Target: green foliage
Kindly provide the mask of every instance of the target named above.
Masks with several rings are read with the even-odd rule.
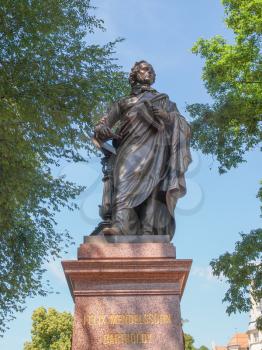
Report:
[[[185,346],[185,350],[196,350],[193,344],[194,344],[194,339],[191,335],[184,333],[184,340]]]
[[[262,297],[262,229],[256,229],[258,230],[253,230],[248,234],[241,234],[241,240],[236,242],[234,253],[227,252],[219,257],[218,259],[212,260],[211,265],[215,276],[224,276],[229,284],[229,288],[226,293],[223,301],[228,302],[227,313],[230,314],[240,311],[247,312],[251,309],[252,303],[251,305],[250,294],[256,302],[259,302]],[[260,317],[259,324],[262,318]]]
[[[208,40],[201,38],[196,42],[192,50],[196,54],[201,56],[205,61],[203,72],[203,80],[207,89],[213,100],[213,105],[196,103],[187,107],[192,118],[193,140],[193,147],[200,150],[205,154],[215,155],[219,163],[219,172],[223,173],[245,161],[245,153],[261,143],[262,135],[261,127],[262,113],[262,74],[261,37],[262,31],[261,0],[222,0],[225,10],[225,22],[228,28],[233,31],[234,41],[230,44],[222,36],[216,36]],[[227,252],[211,262],[214,274],[218,276],[225,276],[229,284],[229,288],[223,300],[229,303],[227,310],[229,314],[239,311],[249,311],[251,305],[249,292],[257,302],[262,297],[261,290],[262,277],[261,264],[262,238],[262,229],[253,230],[248,234],[241,234],[241,240],[236,243],[235,251],[231,254]],[[257,319],[257,325],[262,329],[262,319]],[[262,199],[262,189],[259,190],[258,198]]]
[[[261,185],[257,195],[257,198],[260,200],[261,204],[260,208],[261,212],[261,215],[260,215],[262,218],[262,181],[260,181],[260,185]]]
[[[184,340],[185,346],[185,350],[209,350],[206,346],[202,345],[199,349],[194,346],[194,338],[189,334],[184,333]]]
[[[229,44],[222,36],[216,36],[208,40],[202,38],[197,41],[192,50],[206,60],[203,70],[203,80],[207,89],[214,101],[213,105],[197,104],[189,105],[187,108],[192,118],[193,138],[193,147],[202,150],[204,154],[211,154],[216,156],[219,162],[219,169],[221,173],[226,171],[244,161],[244,153],[251,149],[261,141],[261,131],[262,107],[261,103],[262,93],[262,76],[261,37],[262,31],[261,0],[222,0],[225,7],[226,17],[225,21],[229,29],[233,30],[235,37],[235,43]]]
[[[229,304],[226,310],[229,315],[238,311],[241,312],[248,312],[252,307],[252,299],[255,303],[259,303],[262,298],[262,228],[254,230],[247,234],[241,233],[241,240],[236,242],[234,252],[232,253],[227,252],[216,259],[213,259],[210,264],[214,275],[220,277],[224,276],[229,284],[229,287],[222,302],[226,302]],[[262,330],[262,317],[260,316],[256,321],[257,327],[258,329]],[[257,197],[262,203],[262,187],[260,187]],[[261,217],[262,215],[262,205],[261,207]]]
[[[52,308],[47,309],[40,307],[33,312],[32,318],[33,322],[31,334],[32,334],[32,341],[24,343],[24,350],[71,350],[71,342],[73,322],[73,318],[71,314],[66,312],[59,312]]]
[[[103,22],[91,14],[94,10],[87,0],[32,1],[24,0],[15,1],[3,0],[0,5],[0,248],[0,333],[4,331],[7,321],[13,318],[15,313],[23,309],[25,298],[37,295],[45,295],[50,288],[41,282],[45,271],[43,265],[52,258],[58,257],[63,249],[67,248],[71,241],[69,234],[56,231],[55,215],[63,206],[72,209],[76,208],[74,201],[83,188],[67,181],[62,177],[54,177],[52,170],[59,165],[61,159],[69,161],[79,161],[87,159],[89,154],[93,151],[90,134],[98,114],[102,112],[108,103],[126,93],[128,84],[125,74],[121,72],[113,57],[116,42],[111,42],[103,46],[92,43],[92,33],[98,29],[103,29]]]
[[[197,350],[209,350],[206,346],[202,345],[203,346],[199,346],[201,347]]]

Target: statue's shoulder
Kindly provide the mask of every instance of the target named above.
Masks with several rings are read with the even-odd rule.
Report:
[[[169,101],[169,97],[166,93],[160,92],[154,89],[152,89],[151,92],[154,96],[156,98],[164,97],[168,99]]]
[[[113,100],[113,103],[112,101],[111,106],[116,105],[120,105],[124,103],[126,103],[124,102],[130,98],[130,95],[125,95],[127,96],[123,96],[117,99]]]
[[[160,92],[156,91],[154,91],[151,95],[150,101],[153,105],[163,109],[169,112],[171,111],[170,106],[171,108],[171,102],[168,95],[165,93]]]
[[[117,113],[120,113],[124,110],[126,105],[127,105],[129,100],[130,100],[130,96],[124,96],[122,97],[117,100],[116,100],[110,105],[109,110],[114,110],[119,112]]]
[[[123,96],[117,100],[117,103],[121,104],[122,103],[123,103],[130,98],[130,95],[125,95],[127,96]]]
[[[139,96],[130,95],[128,96],[122,97],[119,101],[118,99],[118,104],[121,111],[122,112],[126,111],[126,110],[134,105],[139,100]]]
[[[127,95],[122,97],[116,102],[120,105],[118,106],[122,106],[126,104],[127,102],[128,104],[128,102],[132,96],[131,95]]]
[[[179,110],[178,109],[177,104],[169,99],[169,108],[170,112],[176,112],[180,114]]]

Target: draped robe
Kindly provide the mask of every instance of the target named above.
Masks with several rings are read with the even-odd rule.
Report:
[[[174,211],[178,198],[182,197],[186,192],[185,173],[191,160],[189,145],[190,137],[190,128],[184,117],[180,114],[175,104],[169,100],[167,95],[149,91],[145,91],[137,96],[124,98],[113,105],[108,115],[108,122],[110,127],[119,122],[116,133],[120,135],[121,139],[114,143],[117,148],[113,174],[114,186],[113,208],[115,212],[132,208],[140,208],[153,193],[161,193],[161,205],[154,208],[154,234],[167,234],[172,238],[174,231]],[[151,106],[156,104],[167,111],[169,119],[165,120],[154,115]]]

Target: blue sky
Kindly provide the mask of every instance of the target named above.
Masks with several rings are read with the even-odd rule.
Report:
[[[245,315],[235,315],[228,317],[225,312],[225,306],[221,301],[227,286],[225,281],[219,281],[212,276],[209,266],[210,259],[217,257],[227,250],[232,251],[239,232],[246,232],[261,225],[259,214],[259,205],[256,195],[259,185],[259,176],[258,165],[261,161],[259,151],[255,150],[246,156],[248,162],[222,176],[218,174],[216,160],[193,151],[193,160],[187,176],[188,195],[179,202],[176,216],[177,226],[174,242],[178,258],[192,258],[194,262],[182,301],[182,317],[188,320],[183,329],[194,336],[197,346],[204,344],[210,348],[212,343],[225,344],[234,332],[247,330],[249,316]],[[185,108],[186,103],[205,102],[210,101],[201,80],[202,61],[190,52],[193,43],[200,37],[208,38],[219,33],[232,41],[232,33],[226,29],[223,20],[223,8],[218,0],[128,0],[98,0],[92,2],[97,7],[96,14],[105,21],[106,32],[99,32],[89,38],[95,42],[103,43],[121,36],[126,40],[119,44],[115,56],[127,72],[136,60],[146,59],[154,66],[157,76],[155,87],[158,91],[167,93],[186,117]],[[98,205],[102,196],[101,173],[99,158],[92,157],[88,164],[70,165],[66,164],[57,171],[57,175],[66,174],[69,179],[88,187],[79,199],[80,211],[72,212],[63,211],[58,216],[58,230],[68,229],[77,244],[63,259],[74,259],[76,255],[76,248],[82,241],[83,236],[89,234],[98,222]],[[49,264],[47,275],[56,291],[60,293],[27,301],[27,309],[12,322],[0,344],[2,350],[21,350],[25,341],[30,339],[31,319],[32,311],[39,306],[54,307],[60,310],[73,311],[73,304],[58,260]]]

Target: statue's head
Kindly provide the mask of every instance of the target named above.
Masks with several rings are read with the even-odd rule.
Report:
[[[129,82],[131,86],[133,86],[137,84],[148,85],[152,85],[155,81],[156,74],[151,64],[144,60],[138,62],[136,62],[132,68],[129,77]]]

